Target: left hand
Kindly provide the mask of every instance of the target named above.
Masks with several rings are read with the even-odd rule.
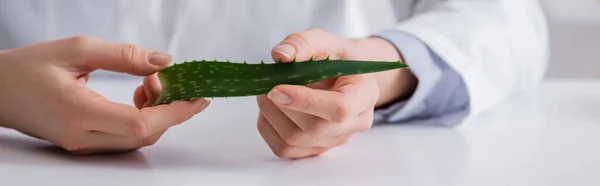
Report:
[[[321,81],[306,86],[288,85],[279,85],[273,88],[269,94],[257,96],[257,100],[260,111],[257,126],[259,132],[275,155],[281,158],[302,158],[322,154],[330,149],[347,143],[353,134],[367,130],[372,126],[374,108],[380,101],[380,89],[378,82],[373,74],[359,74],[339,77]],[[310,29],[305,31],[289,35],[277,46],[272,50],[272,56],[275,61],[289,62],[296,58],[297,61],[306,61],[312,57],[316,60],[323,59],[329,56],[333,59],[351,59],[370,58],[373,53],[361,47],[360,43],[366,40],[350,40],[316,29]],[[391,45],[381,40],[376,40],[378,44],[385,43],[388,51],[393,53],[388,60],[399,60],[399,55]],[[395,78],[390,73],[397,74],[402,71],[386,72],[390,78]],[[388,84],[385,80],[379,83]],[[392,96],[385,94],[386,98]],[[398,88],[395,92],[400,92]]]

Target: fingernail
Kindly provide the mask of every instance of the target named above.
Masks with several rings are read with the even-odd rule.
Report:
[[[194,100],[197,101],[203,102],[201,103],[196,107],[194,111],[196,114],[201,112],[202,111],[210,104],[210,100],[206,100],[198,99],[200,100]]]
[[[290,96],[276,89],[274,89],[266,96],[270,99],[278,103],[283,104],[287,104],[291,103],[291,99]]]
[[[161,66],[165,66],[169,64],[171,60],[172,56],[172,55],[156,51],[153,51],[148,54],[148,59],[150,63],[156,65]]]
[[[293,45],[285,44],[281,44],[283,45],[279,45],[274,48],[274,51],[281,54],[285,56],[289,59],[293,57],[291,56],[294,56],[296,51],[295,47],[291,46]]]

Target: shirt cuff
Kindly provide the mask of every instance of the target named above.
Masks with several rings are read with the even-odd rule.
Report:
[[[422,42],[411,35],[400,31],[385,31],[371,36],[384,39],[393,44],[398,50],[402,54],[404,62],[409,65],[409,69],[414,73],[418,80],[418,84],[414,93],[408,100],[396,102],[385,108],[375,109],[374,124],[410,122],[430,123],[436,125],[454,125],[459,123],[466,115],[468,111],[469,99],[468,92],[462,77],[433,52]]]

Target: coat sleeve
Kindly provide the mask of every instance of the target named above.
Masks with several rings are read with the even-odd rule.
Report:
[[[444,85],[444,75],[430,75],[424,72],[420,74],[415,72],[419,79],[428,79],[429,83],[423,84],[419,81],[419,86],[430,86],[424,96],[438,97],[462,90],[460,86],[464,83],[465,94],[457,94],[447,98],[445,102],[462,99],[467,94],[463,112],[456,112],[456,109],[438,113],[429,119],[454,124],[463,124],[476,115],[491,108],[515,93],[538,85],[542,79],[546,70],[548,53],[548,36],[546,22],[542,8],[537,0],[434,0],[421,0],[414,3],[411,17],[386,30],[378,35],[391,37],[389,33],[399,33],[409,35],[419,42],[426,46],[420,53],[431,52],[430,56],[410,59],[406,59],[408,64],[423,69],[421,63],[430,64],[432,60],[437,63],[436,69],[444,71],[450,76],[455,73],[460,77],[454,87],[438,88]],[[404,56],[411,50],[402,51],[402,47],[414,49],[416,47],[406,47],[408,42],[394,42]],[[390,111],[389,115],[397,115],[405,110],[415,108],[403,108]],[[388,118],[389,122],[396,122],[407,117]],[[446,116],[453,119],[447,121]],[[448,69],[443,69],[446,64]]]
[[[400,31],[379,32],[371,37],[378,37],[386,40],[395,46],[398,51],[402,54],[403,61],[409,65],[412,72],[418,80],[418,84],[415,91],[409,99],[396,102],[384,107],[376,109],[374,115],[374,124],[391,123],[402,123],[419,122],[419,124],[428,124],[450,126],[458,125],[468,111],[468,94],[463,80],[458,73],[448,66],[448,63],[442,60],[423,43],[411,35]]]

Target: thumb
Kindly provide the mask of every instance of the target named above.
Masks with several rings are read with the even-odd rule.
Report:
[[[324,59],[330,56],[332,59],[343,58],[347,50],[351,45],[350,41],[346,39],[328,32],[326,32],[320,29],[314,28],[288,35],[286,38],[273,48],[271,54],[274,61],[288,62],[296,59],[296,61],[305,61],[311,59]]]
[[[132,44],[120,43],[105,41],[100,39],[81,36],[77,36],[56,41],[56,43],[47,43],[52,45],[48,47],[51,51],[51,55],[57,56],[59,63],[65,63],[64,65],[77,68],[77,69],[89,72],[99,69],[131,74],[141,76],[148,76],[160,70],[168,65],[172,59],[171,55],[155,51],[151,51]]]

